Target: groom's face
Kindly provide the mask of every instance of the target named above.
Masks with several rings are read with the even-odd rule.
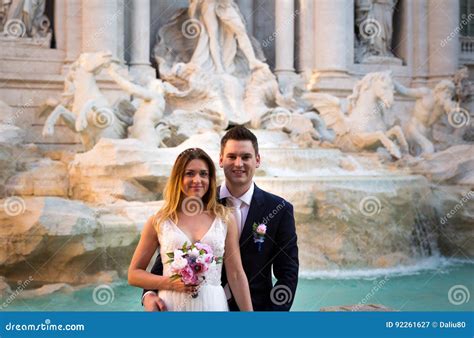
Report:
[[[223,168],[226,179],[230,184],[237,185],[247,185],[252,181],[256,168],[258,168],[260,164],[260,156],[256,153],[251,141],[247,140],[242,141],[234,140],[228,140],[225,145],[225,146],[220,155],[219,163],[221,168]]]

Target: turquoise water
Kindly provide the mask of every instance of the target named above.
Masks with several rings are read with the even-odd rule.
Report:
[[[368,303],[382,304],[396,310],[405,311],[474,311],[474,301],[471,296],[474,291],[474,266],[473,262],[438,259],[431,259],[414,266],[383,270],[361,270],[321,271],[309,273],[302,273],[299,283],[292,311],[318,311],[322,307],[329,306]],[[106,287],[101,293],[94,287],[83,288],[71,293],[58,293],[33,299],[15,299],[2,310],[7,311],[143,311],[140,304],[141,290],[127,285],[124,280]],[[449,290],[458,285],[462,286],[452,289],[453,292],[450,303]]]

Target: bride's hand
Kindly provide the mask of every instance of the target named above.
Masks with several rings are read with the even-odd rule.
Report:
[[[169,290],[175,291],[179,292],[192,293],[196,292],[197,288],[197,286],[195,285],[186,285],[182,280],[178,279],[171,280],[171,277],[169,283]]]

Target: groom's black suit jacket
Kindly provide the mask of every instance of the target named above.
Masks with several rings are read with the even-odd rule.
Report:
[[[255,185],[250,207],[240,239],[240,245],[242,264],[248,279],[254,311],[289,311],[293,301],[297,287],[299,263],[296,231],[292,205],[282,198],[264,191]],[[264,243],[259,251],[258,244],[254,242],[253,227],[254,222],[258,224],[264,223],[267,227]],[[163,271],[160,255],[158,256],[150,273],[161,275]],[[239,311],[233,298],[229,303],[230,310]],[[224,267],[222,275],[222,285],[228,284]],[[277,282],[274,286],[272,280],[272,268]],[[221,203],[226,204],[226,200],[222,198]]]

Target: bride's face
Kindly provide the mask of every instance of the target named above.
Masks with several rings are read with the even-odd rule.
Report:
[[[207,164],[202,160],[198,159],[194,159],[189,162],[186,167],[184,173],[182,184],[183,189],[183,193],[188,197],[192,196],[201,198],[205,195],[209,188],[209,169]]]

